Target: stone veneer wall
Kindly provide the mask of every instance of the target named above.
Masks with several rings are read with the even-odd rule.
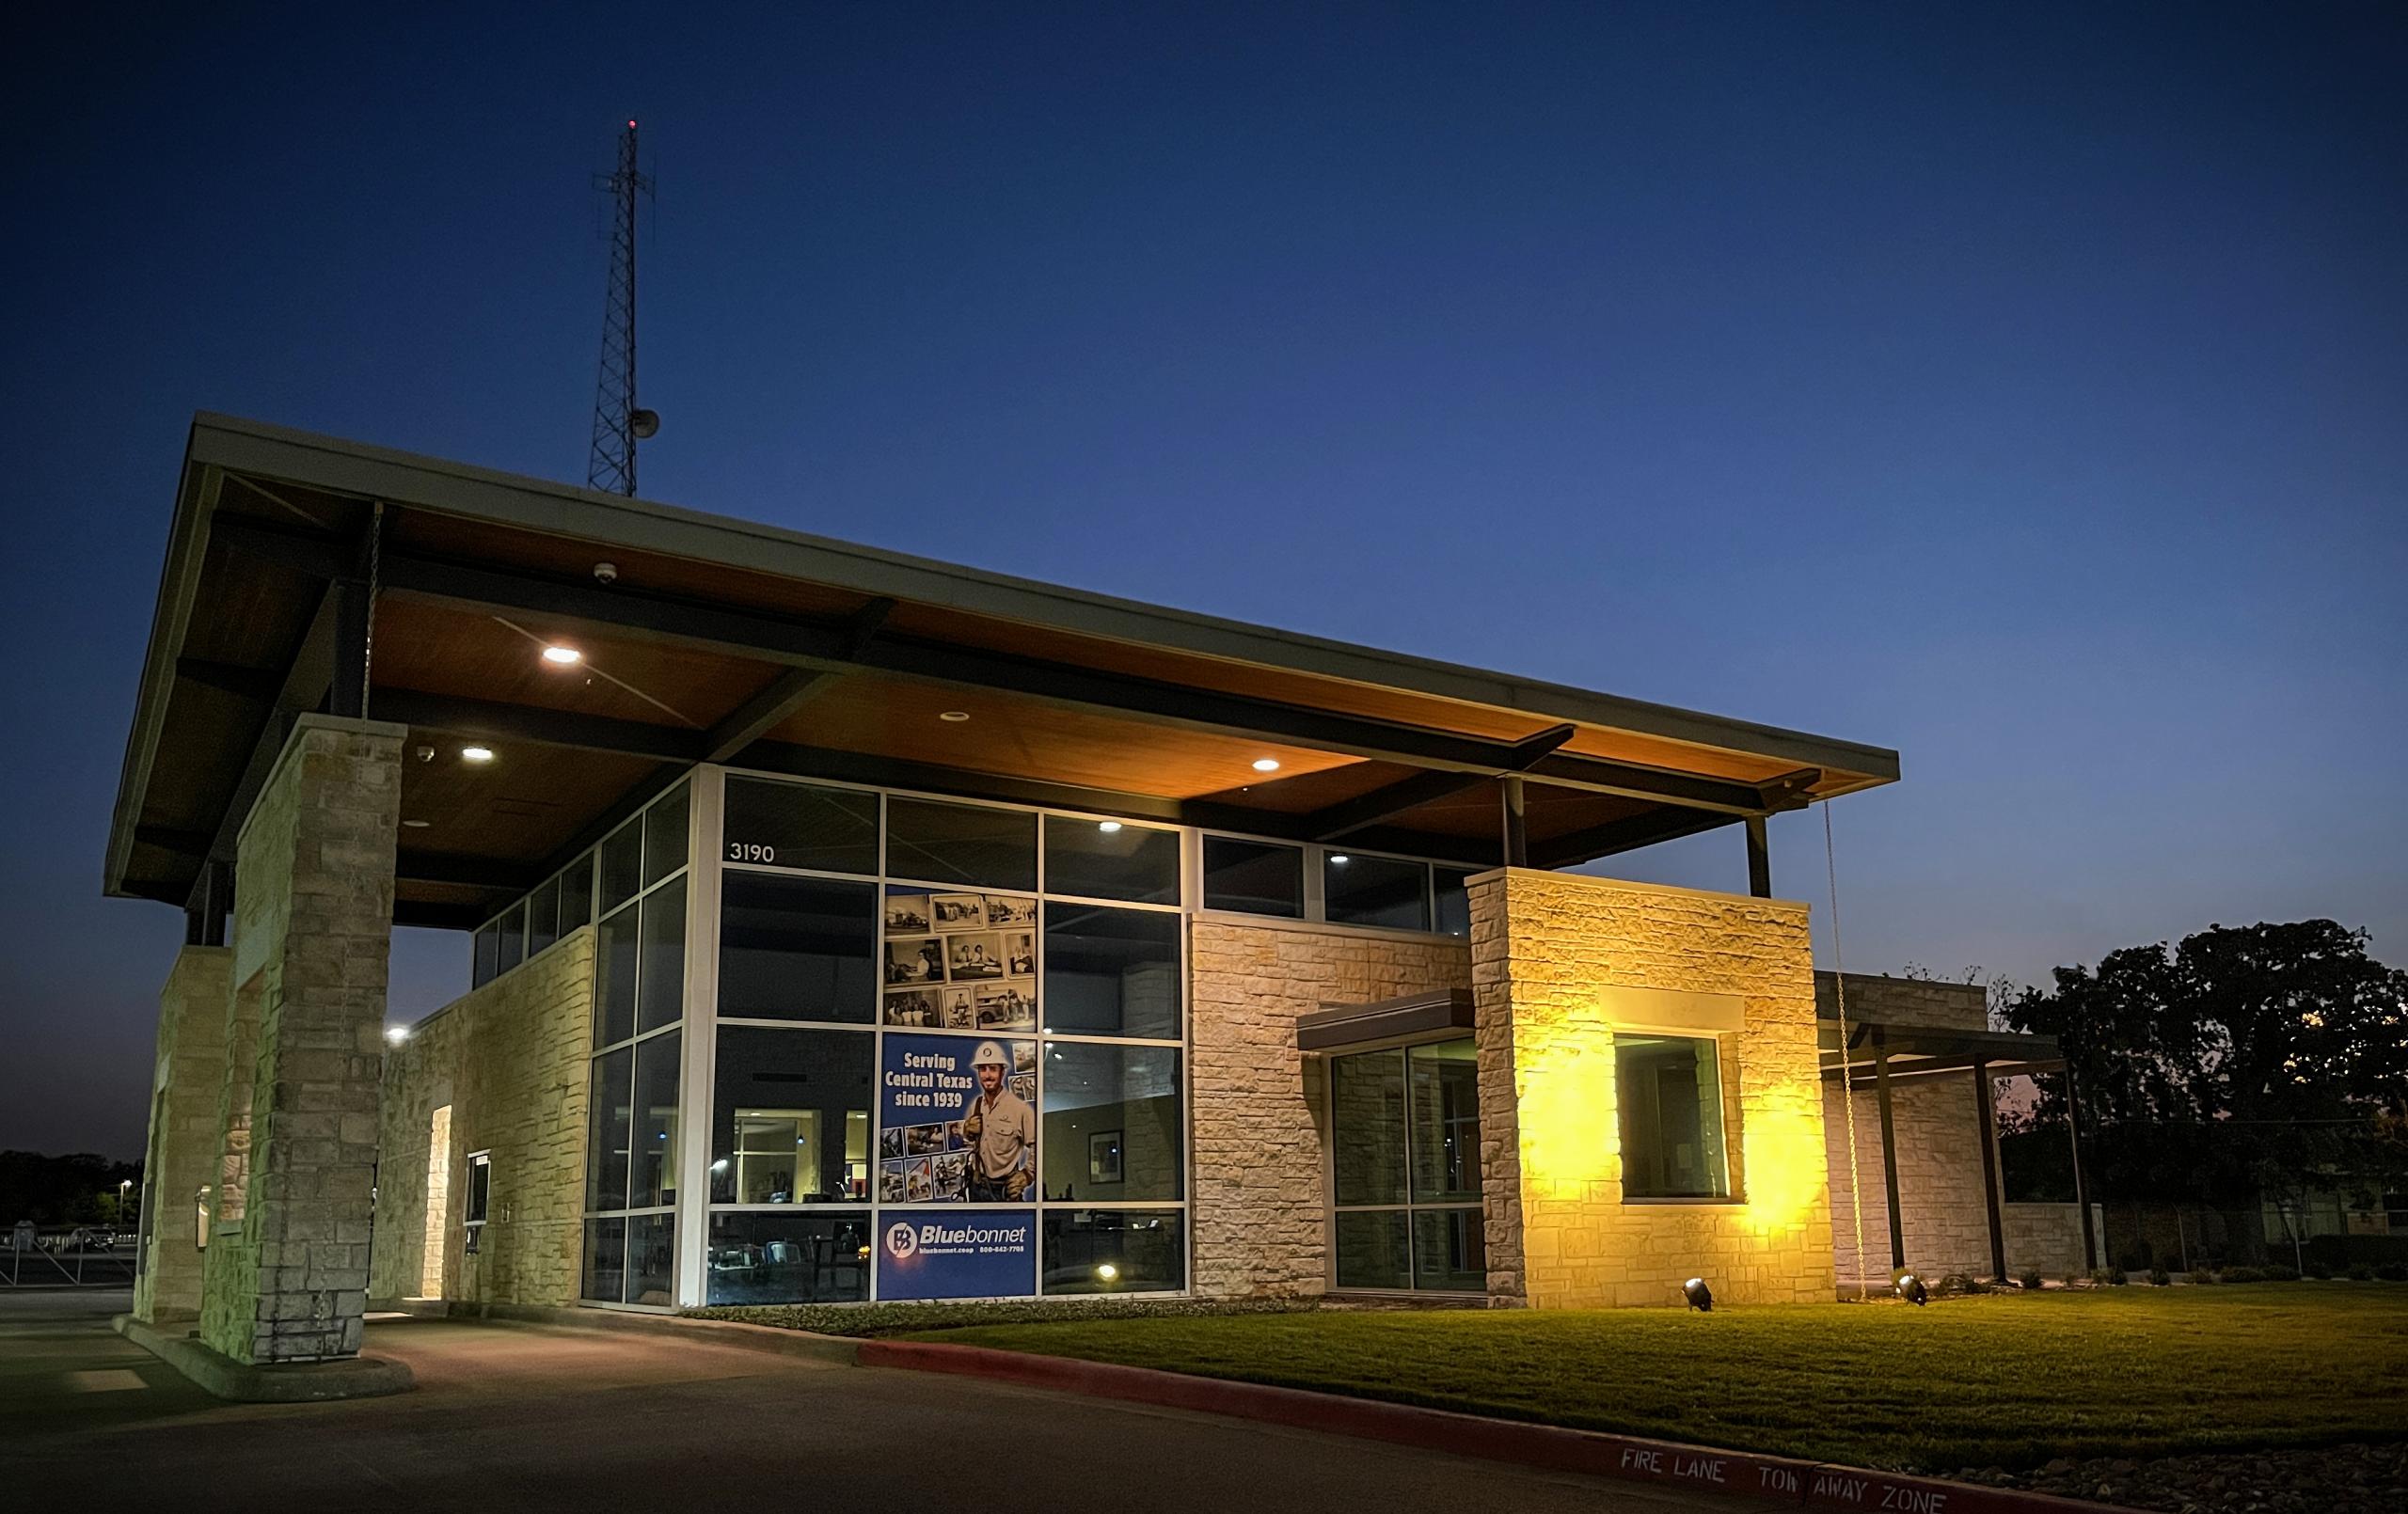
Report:
[[[1519,869],[1481,874],[1470,881],[1474,995],[1478,1012],[1484,1202],[1491,1299],[1496,1304],[1566,1307],[1679,1303],[1682,1279],[1705,1275],[1719,1297],[1738,1302],[1829,1301],[1834,1290],[1808,917],[1804,905]],[[1735,995],[1743,1001],[1742,1029],[1722,1038],[1725,1131],[1735,1203],[1624,1204],[1622,1193],[1612,1025],[1596,990],[1619,987]]]
[[[2078,1206],[2070,1202],[2025,1202],[2005,1204],[2003,1209],[2003,1229],[2009,1272],[2019,1278],[2025,1270],[2037,1270],[2052,1279],[2087,1275]],[[2111,1265],[2104,1249],[2104,1207],[2095,1203],[2092,1207],[2094,1237],[2099,1247],[2100,1267]]]
[[[238,837],[226,1084],[229,1143],[243,1110],[249,1117],[240,1229],[219,1224],[205,1254],[200,1335],[209,1347],[242,1363],[280,1363],[356,1355],[363,1327],[378,1134],[378,1105],[404,726],[310,714],[299,718]],[[256,1015],[256,1054],[245,1058],[239,1048]]]
[[[1984,1134],[1970,1071],[1893,1081],[1893,1123],[1897,1141],[1901,1227],[1907,1265],[1927,1276],[1990,1276],[1991,1268],[1981,1146]],[[1862,1195],[1862,1262],[1857,1252],[1846,1115],[1836,1081],[1825,1085],[1824,1102],[1837,1276],[1849,1290],[1861,1280],[1886,1288],[1890,1278],[1889,1222],[1877,1095],[1869,1085],[1854,1092],[1855,1191]],[[1850,1026],[1868,1022],[1979,1032],[1987,1027],[1987,995],[1983,986],[1851,973],[1846,976],[1846,1006]],[[1816,973],[1818,1008],[1835,1023],[1840,1005],[1836,974]],[[2018,1266],[2010,1246],[2010,1273]]]
[[[229,947],[183,946],[162,989],[150,1120],[143,1191],[143,1264],[132,1312],[149,1322],[197,1317],[201,1304],[204,1254],[196,1227],[196,1202],[214,1180],[221,1153],[219,1102],[225,1078],[227,1020],[230,992],[232,954]]]
[[[421,1295],[431,1200],[446,1216],[438,1254],[443,1297],[455,1301],[556,1305],[574,1302],[579,1293],[594,938],[589,925],[422,1020],[386,1061],[382,1122],[382,1165],[370,1292],[379,1301]],[[487,1217],[476,1255],[466,1254],[467,1157],[478,1151],[491,1151]],[[431,1133],[435,1110],[450,1109],[444,1192],[430,1193]]]
[[[1461,987],[1470,983],[1469,948],[1463,942],[1396,937],[1328,927],[1294,927],[1198,919],[1192,923],[1191,1094],[1195,1223],[1193,1291],[1203,1296],[1298,1296],[1323,1292],[1329,1278],[1323,1169],[1323,1079],[1295,1047],[1297,1018],[1329,1004],[1371,1002],[1426,991]]]

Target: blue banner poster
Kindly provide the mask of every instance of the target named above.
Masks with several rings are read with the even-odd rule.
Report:
[[[882,1220],[878,1258],[878,1295],[882,1300],[930,1300],[1027,1296],[1035,1293],[1035,1212],[1034,1208],[994,1210],[942,1210],[887,1214]]]
[[[890,1033],[883,1035],[879,1096],[879,1203],[885,1205],[1033,1203],[1038,1199],[1036,1076],[1038,1047],[1034,1040]]]

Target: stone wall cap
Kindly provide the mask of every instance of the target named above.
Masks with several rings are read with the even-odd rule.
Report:
[[[1811,913],[1812,907],[1807,901],[1780,899],[1601,876],[1529,868],[1496,868],[1471,875],[1465,881],[1466,889],[1498,877],[1544,879],[1581,888],[1680,897],[1694,897],[1771,908],[1804,915]]]

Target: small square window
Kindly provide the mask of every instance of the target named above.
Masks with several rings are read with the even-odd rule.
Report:
[[[486,1222],[489,1203],[491,1168],[489,1152],[478,1152],[467,1157],[467,1191],[464,1222],[470,1226],[481,1225]]]

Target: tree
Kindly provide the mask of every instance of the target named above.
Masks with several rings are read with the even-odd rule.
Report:
[[[2109,953],[2095,968],[2058,968],[2051,990],[2028,989],[2004,1011],[2010,1028],[2056,1035],[2075,1078],[2083,1110],[2086,1164],[2110,1196],[2184,1199],[2254,1210],[2260,1196],[2295,1196],[2310,1182],[2369,1192],[2408,1167],[2408,1143],[2400,1133],[2408,1112],[2408,975],[2369,956],[2367,935],[2324,920],[2229,928],[2215,924],[2170,948],[2162,943]],[[2066,1107],[2063,1079],[2043,1077],[2036,1117],[2061,1120]]]

